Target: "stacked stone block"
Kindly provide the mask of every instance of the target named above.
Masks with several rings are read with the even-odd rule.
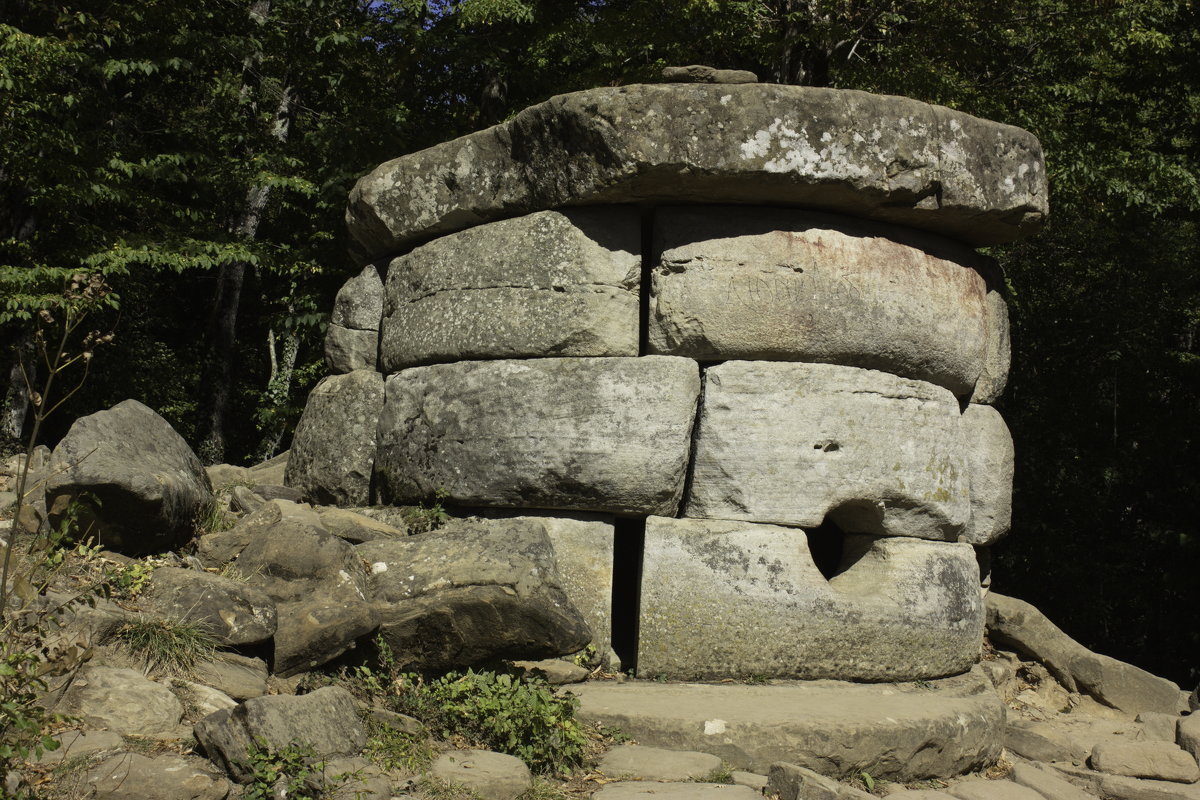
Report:
[[[613,516],[646,520],[640,595],[639,670],[676,679],[763,676],[913,681],[965,672],[978,655],[984,619],[976,555],[1009,529],[1012,441],[993,403],[1003,391],[1009,360],[1008,319],[999,269],[972,246],[1010,241],[1038,230],[1047,210],[1044,169],[1038,141],[1024,131],[907,99],[791,86],[670,84],[600,89],[556,97],[500,125],[381,165],[353,191],[347,219],[367,268],[340,293],[329,341],[376,341],[369,353],[330,343],[330,376],[315,391],[296,434],[287,480],[315,499],[346,504],[419,502],[439,494],[456,507],[509,518],[494,525],[589,517],[588,533],[557,549],[558,566],[603,651],[612,574]],[[818,566],[809,539],[833,527],[844,537],[833,565]]]

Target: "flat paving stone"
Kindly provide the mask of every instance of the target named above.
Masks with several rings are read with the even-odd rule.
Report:
[[[627,744],[615,748],[606,753],[599,765],[599,770],[609,777],[628,778],[656,781],[684,781],[699,780],[709,776],[721,767],[721,758],[707,753],[688,751],[679,751],[633,744]]]
[[[780,681],[767,685],[721,684],[665,684],[641,681],[587,683],[569,689],[581,699],[579,718],[620,730],[643,745],[712,753],[734,768],[765,772],[776,762],[790,762],[832,777],[845,778],[866,770],[877,778],[905,782],[964,773],[992,764],[1000,755],[1005,711],[981,670],[975,668],[968,674],[936,681],[907,684],[858,684],[835,681]]]
[[[638,781],[611,783],[593,795],[593,800],[634,800],[638,798],[653,798],[657,800],[723,800],[761,800],[762,796],[760,792],[745,786],[726,784],[694,783],[680,783],[676,784]]]

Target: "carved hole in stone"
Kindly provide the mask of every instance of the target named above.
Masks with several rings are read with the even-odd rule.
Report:
[[[614,526],[613,575],[611,611],[611,638],[612,648],[620,660],[622,671],[636,670],[639,635],[640,602],[642,567],[645,537],[645,518],[617,518]]]
[[[834,522],[826,518],[819,527],[806,531],[808,542],[809,551],[814,564],[826,580],[830,580],[840,572],[845,548],[846,535]]]

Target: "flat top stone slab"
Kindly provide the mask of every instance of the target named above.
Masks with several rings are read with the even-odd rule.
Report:
[[[385,163],[359,181],[351,192],[346,219],[363,261],[399,253],[421,241],[488,221],[561,206],[623,202],[723,202],[795,205],[834,211],[936,231],[978,245],[1006,242],[1037,232],[1047,213],[1046,175],[1040,143],[1026,131],[911,99],[852,91],[770,84],[662,84],[599,88],[553,97],[498,125]]]
[[[794,763],[833,777],[847,777],[868,769],[874,777],[898,781],[912,781],[961,773],[992,763],[1001,753],[999,738],[1005,711],[983,673],[977,669],[965,675],[919,684],[863,684],[834,681],[778,681],[768,685],[631,682],[591,682],[569,689],[581,699],[579,718],[617,728],[643,745],[713,753],[734,767],[763,772],[778,760]]]
[[[626,744],[614,748],[605,754],[599,765],[599,770],[609,777],[618,777],[660,781],[679,781],[702,780],[721,768],[721,759],[713,754],[690,751],[679,751],[633,744]]]

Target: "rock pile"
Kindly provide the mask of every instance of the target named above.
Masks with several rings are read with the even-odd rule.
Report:
[[[1009,241],[1036,231],[1047,213],[1045,174],[1039,143],[1024,131],[910,99],[742,82],[679,83],[590,90],[553,98],[498,126],[386,163],[362,179],[353,191],[347,218],[365,268],[338,293],[327,345],[329,374],[313,393],[296,433],[285,481],[313,500],[351,505],[417,503],[439,496],[454,507],[494,517],[473,523],[518,543],[523,522],[494,518],[537,512],[540,526],[569,527],[579,515],[607,514],[552,558],[560,571],[591,576],[564,589],[586,616],[599,651],[610,625],[640,631],[637,651],[620,654],[643,674],[683,679],[756,676],[920,681],[963,673],[976,661],[985,621],[976,553],[1007,533],[1013,444],[992,402],[1004,391],[1009,353],[1007,313],[999,269],[971,247]],[[637,618],[610,620],[614,569],[633,589]]]

